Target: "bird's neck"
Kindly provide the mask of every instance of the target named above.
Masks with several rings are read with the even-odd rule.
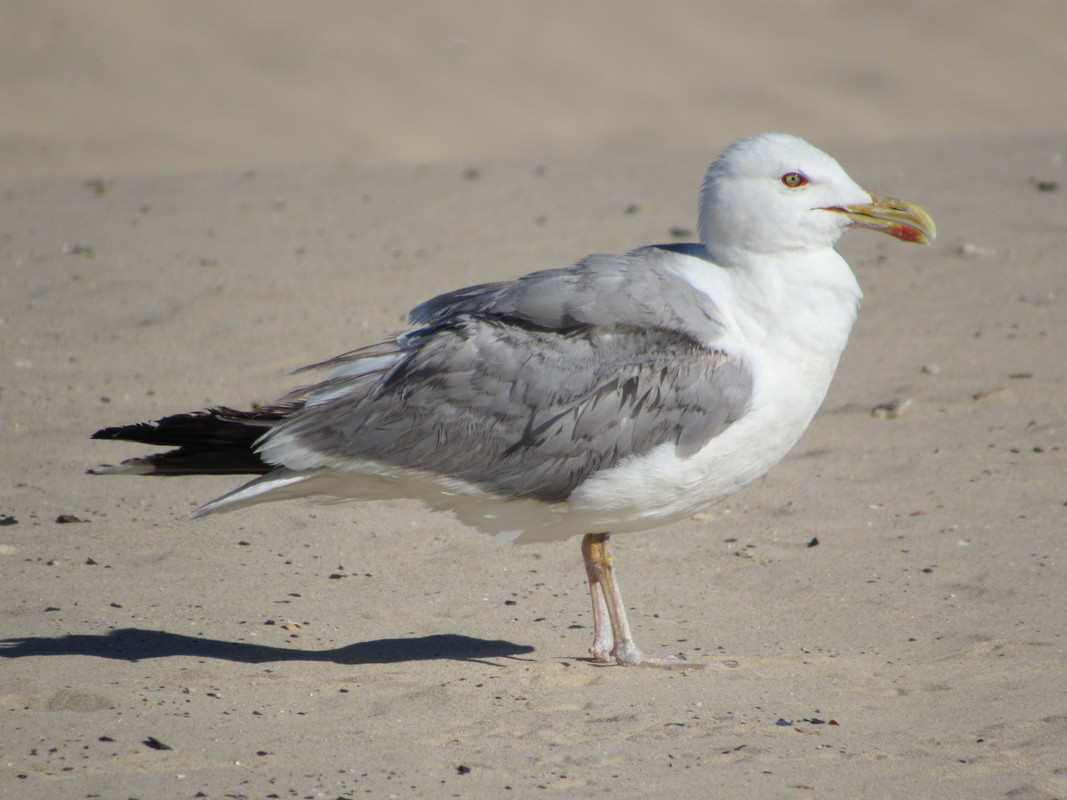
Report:
[[[826,373],[827,385],[846,343],[863,294],[847,264],[832,248],[815,253],[798,253],[786,258],[750,257],[744,266],[727,267],[737,302],[736,326],[748,344],[775,353],[785,362],[792,360],[815,372]]]
[[[711,260],[722,266],[731,279],[740,300],[755,307],[764,307],[776,313],[788,306],[803,302],[804,297],[818,297],[820,302],[830,305],[841,305],[852,310],[863,294],[847,262],[831,247],[815,251],[798,251],[772,254],[734,253],[732,257],[720,259],[715,253]]]

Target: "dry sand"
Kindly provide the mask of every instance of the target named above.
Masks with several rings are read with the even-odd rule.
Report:
[[[12,3],[0,11],[5,109],[0,138],[0,376],[2,479],[0,486],[0,796],[16,798],[430,797],[1067,798],[1067,486],[1067,330],[1065,326],[1067,7],[1057,3],[868,3],[710,4],[579,4],[572,13],[547,4],[144,4]],[[287,370],[375,339],[399,327],[408,308],[435,292],[670,238],[672,227],[693,227],[695,192],[705,165],[732,137],[785,127],[830,150],[862,184],[925,204],[943,234],[931,249],[856,231],[842,245],[868,296],[825,408],[794,453],[762,481],[684,525],[619,539],[619,565],[639,642],[648,650],[740,662],[713,675],[596,667],[585,660],[591,622],[577,542],[511,549],[411,504],[277,505],[188,523],[183,514],[235,481],[92,478],[85,468],[141,449],[87,440],[95,428],[204,406],[269,401],[294,385]],[[899,416],[870,412],[900,400]]]

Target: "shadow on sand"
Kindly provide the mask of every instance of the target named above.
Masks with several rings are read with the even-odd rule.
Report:
[[[36,656],[80,655],[129,661],[176,656],[187,656],[218,659],[250,664],[287,661],[315,661],[345,664],[377,664],[432,660],[453,660],[485,663],[486,659],[511,658],[532,652],[534,648],[501,640],[487,640],[451,634],[443,634],[412,638],[380,639],[327,650],[311,650],[218,640],[136,628],[125,628],[101,635],[73,634],[55,638],[31,637],[0,640],[0,658],[18,658]]]

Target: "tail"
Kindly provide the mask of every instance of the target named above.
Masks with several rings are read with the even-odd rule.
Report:
[[[172,450],[126,460],[117,465],[105,465],[89,470],[91,474],[185,475],[232,474],[264,474],[272,470],[273,466],[264,462],[255,451],[255,444],[264,434],[300,407],[296,405],[267,407],[251,411],[238,411],[224,407],[170,416],[154,421],[101,429],[93,434],[91,438],[139,442],[151,445],[177,447]]]

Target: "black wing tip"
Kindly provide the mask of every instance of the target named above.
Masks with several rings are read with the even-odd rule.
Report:
[[[282,405],[242,411],[221,407],[169,416],[153,421],[102,428],[90,435],[93,440],[127,441],[156,446],[172,447],[176,449],[126,460],[116,465],[100,465],[89,470],[89,474],[182,475],[213,474],[262,474],[270,469],[255,452],[255,443],[264,433],[298,406]]]
[[[226,439],[254,440],[265,430],[300,408],[300,403],[281,404],[259,407],[247,411],[242,411],[222,406],[169,415],[155,420],[102,428],[91,434],[90,439],[135,441],[142,443],[180,446],[203,437],[211,437],[214,442],[216,436],[223,435]]]
[[[90,438],[96,440],[123,440],[133,432],[150,430],[156,427],[153,423],[142,422],[130,425],[116,426],[108,427],[100,429],[93,433]]]

